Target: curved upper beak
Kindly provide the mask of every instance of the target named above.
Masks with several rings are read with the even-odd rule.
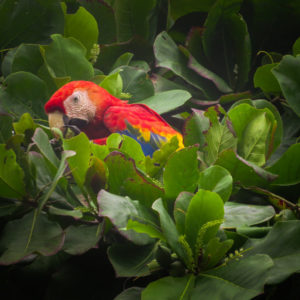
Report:
[[[65,124],[64,121],[64,114],[58,111],[56,111],[48,114],[48,119],[50,128],[59,128],[62,132]]]
[[[75,135],[79,134],[83,128],[87,125],[87,121],[82,119],[75,118],[71,119],[67,116],[61,112],[57,111],[51,113],[49,113],[48,116],[49,125],[51,129],[56,128],[60,129],[65,137],[65,135],[68,129],[69,128]]]

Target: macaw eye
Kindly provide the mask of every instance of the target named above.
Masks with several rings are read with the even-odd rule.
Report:
[[[75,95],[74,94],[73,101],[76,103],[80,102],[79,101],[79,96]]]

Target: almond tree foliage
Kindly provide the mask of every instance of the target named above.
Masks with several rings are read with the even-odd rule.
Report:
[[[300,1],[290,0],[168,0],[86,0],[61,2],[54,0],[0,0],[0,49],[1,53],[0,114],[0,261],[1,295],[11,295],[6,299],[17,299],[25,296],[31,299],[113,299],[117,300],[190,299],[296,299],[299,294],[300,250],[299,192],[300,174],[300,146],[298,139],[300,128]],[[175,127],[183,132],[185,148],[177,152],[177,139],[165,145],[151,157],[145,157],[138,143],[129,137],[112,134],[105,145],[92,144],[84,134],[53,139],[43,107],[54,91],[71,80],[89,80],[97,83],[116,96],[134,102],[145,103],[162,115]]]

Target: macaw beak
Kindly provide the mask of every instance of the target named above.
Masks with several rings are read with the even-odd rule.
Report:
[[[53,128],[57,128],[63,131],[65,125],[64,120],[64,114],[58,111],[56,111],[48,114],[49,127],[52,129]]]
[[[49,126],[51,129],[56,128],[60,129],[65,137],[68,128],[76,135],[80,133],[83,128],[87,125],[87,121],[82,119],[74,118],[71,119],[67,116],[61,112],[57,111],[50,113],[48,115]]]

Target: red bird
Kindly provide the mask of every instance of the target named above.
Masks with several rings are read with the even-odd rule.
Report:
[[[140,143],[145,155],[150,155],[165,142],[176,136],[179,143],[179,148],[183,148],[182,135],[171,127],[161,116],[144,104],[130,104],[113,96],[104,89],[93,82],[85,81],[73,81],[68,83],[55,92],[50,99],[45,105],[45,110],[48,115],[50,128],[56,127],[61,129],[75,125],[97,144],[106,144],[106,139],[110,134],[115,132],[133,137],[136,140]]]

